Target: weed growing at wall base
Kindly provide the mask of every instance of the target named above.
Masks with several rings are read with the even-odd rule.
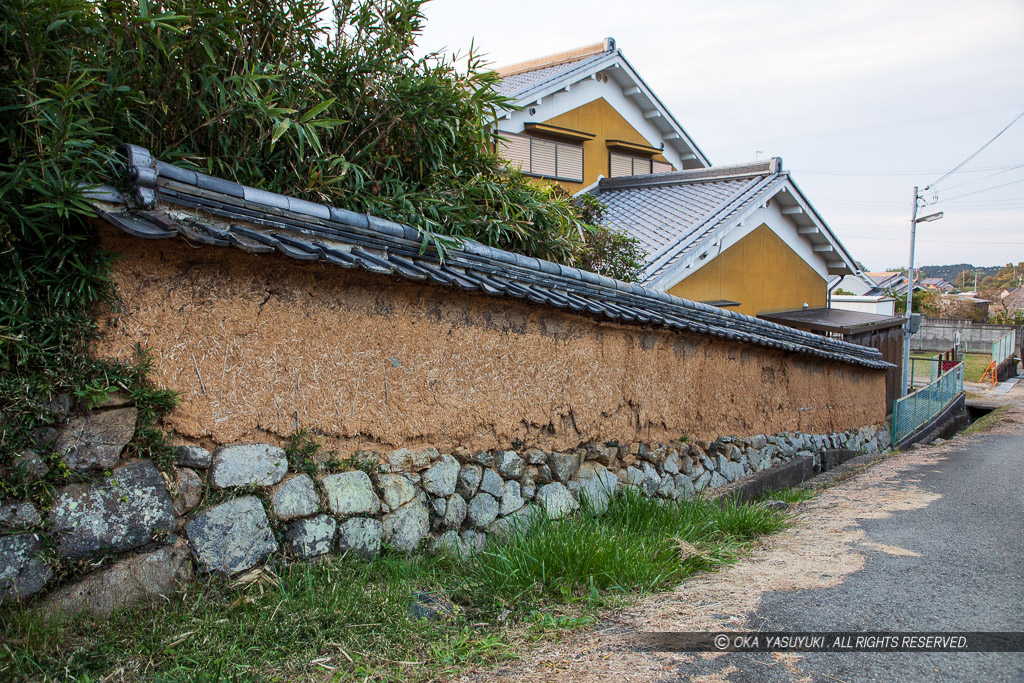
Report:
[[[571,519],[539,521],[531,533],[514,533],[473,557],[384,554],[372,563],[330,555],[317,562],[283,565],[263,580],[245,582],[216,578],[194,583],[171,600],[118,613],[106,621],[72,617],[51,623],[24,608],[0,615],[0,680],[159,680],[163,681],[348,680],[431,680],[516,657],[521,643],[562,628],[585,628],[599,617],[599,609],[647,592],[670,588],[698,570],[712,570],[736,559],[746,543],[757,535],[776,532],[786,524],[786,515],[754,504],[718,503],[700,500],[663,503],[626,492],[612,499],[606,515],[594,516],[585,509]],[[430,621],[410,617],[410,604],[417,592],[446,593],[458,608],[453,618]],[[563,614],[567,604],[574,614]]]

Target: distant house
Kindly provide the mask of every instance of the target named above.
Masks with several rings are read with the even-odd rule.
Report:
[[[501,137],[497,151],[508,163],[529,176],[554,181],[573,193],[593,183],[600,177],[617,177],[708,167],[710,162],[671,113],[628,62],[611,37],[599,43],[496,69],[503,79],[498,90],[512,99],[519,110],[499,113],[494,125]]]
[[[840,292],[848,293],[856,296],[864,295],[876,287],[875,282],[862,271],[858,271],[850,275],[832,275],[827,279],[829,291],[834,294]]]
[[[940,278],[925,278],[920,281],[921,286],[926,289],[934,291],[947,292],[953,292],[956,288],[950,283],[944,279]]]
[[[877,314],[891,317],[895,315],[895,298],[885,295],[844,295],[832,294],[829,306],[834,309]]]
[[[607,206],[606,223],[637,238],[648,255],[641,283],[653,289],[752,315],[827,305],[827,278],[833,275],[852,275],[858,271],[855,262],[776,157],[752,163],[640,176],[602,179],[586,190]]]

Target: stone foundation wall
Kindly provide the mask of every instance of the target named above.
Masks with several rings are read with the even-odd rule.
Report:
[[[402,552],[445,549],[460,553],[474,552],[515,524],[526,523],[535,514],[557,519],[576,512],[585,498],[599,512],[618,488],[632,486],[651,498],[686,499],[797,458],[839,448],[875,452],[889,448],[887,424],[828,434],[786,433],[663,443],[586,443],[567,451],[404,448],[383,452],[359,451],[346,460],[300,461],[303,472],[294,470],[285,451],[271,444],[233,444],[210,451],[197,445],[178,445],[175,464],[163,473],[149,460],[121,460],[121,452],[132,435],[135,408],[114,405],[72,418],[44,435],[77,481],[57,490],[51,509],[41,511],[28,501],[6,502],[0,509],[0,564],[0,601],[42,595],[45,610],[87,611],[102,614],[144,598],[166,594],[195,575],[213,572],[236,574],[274,560],[305,560],[336,551],[372,558],[386,546]],[[46,464],[32,451],[24,453],[18,470],[4,476],[44,477]],[[54,579],[70,573],[79,580],[60,587]],[[83,569],[102,568],[80,577]]]

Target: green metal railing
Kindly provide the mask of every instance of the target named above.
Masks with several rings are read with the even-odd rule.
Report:
[[[892,419],[892,444],[896,447],[948,407],[963,391],[964,363],[960,363],[939,376],[937,380],[895,401]]]
[[[998,365],[1013,355],[1015,350],[1016,338],[1016,330],[1013,330],[992,344],[992,360]]]

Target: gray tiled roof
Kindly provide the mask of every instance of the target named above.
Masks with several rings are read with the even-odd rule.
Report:
[[[769,160],[760,163],[610,179],[603,179],[593,191],[608,208],[603,222],[612,227],[625,231],[639,241],[647,256],[647,267],[643,273],[644,282],[650,282],[693,250],[700,247],[705,238],[746,208],[761,201],[789,177],[777,169],[778,165]]]
[[[252,253],[278,253],[299,260],[311,260],[495,296],[515,298],[628,324],[662,327],[805,354],[876,369],[889,369],[877,350],[822,337],[565,266],[492,248],[467,240],[457,247],[449,248],[442,261],[432,241],[422,250],[422,237],[416,229],[376,217],[260,190],[157,161],[144,149],[133,146],[122,147],[127,163],[122,179],[130,189],[130,197],[109,186],[87,190],[98,216],[132,235],[147,239],[182,238],[194,244],[237,248]]]
[[[557,80],[577,70],[584,69],[595,62],[605,58],[608,52],[586,56],[579,59],[549,66],[545,66],[508,75],[499,84],[497,89],[500,94],[516,99],[528,92],[549,83]]]

